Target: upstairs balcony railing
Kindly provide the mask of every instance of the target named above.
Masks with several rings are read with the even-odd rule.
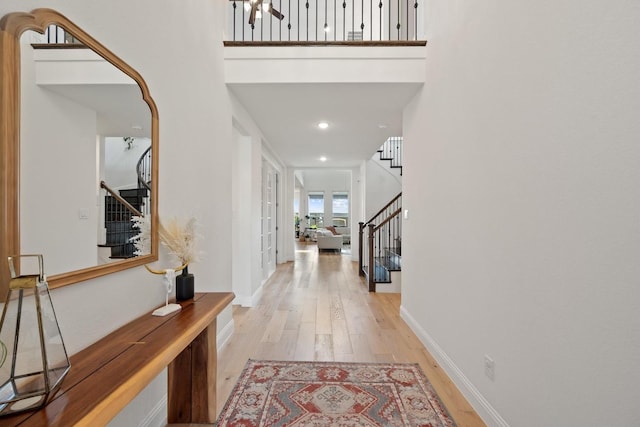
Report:
[[[409,42],[418,40],[418,28],[421,24],[420,13],[420,2],[425,0],[229,0],[229,18],[228,41],[239,42],[293,42],[308,43],[317,42],[336,43]]]

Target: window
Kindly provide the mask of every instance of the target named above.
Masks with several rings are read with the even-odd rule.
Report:
[[[347,192],[334,192],[332,202],[332,218],[333,226],[338,227],[349,227],[349,197]]]
[[[308,216],[309,214],[308,223],[308,227],[313,228],[320,228],[324,226],[323,220],[324,216],[324,192],[308,192]]]

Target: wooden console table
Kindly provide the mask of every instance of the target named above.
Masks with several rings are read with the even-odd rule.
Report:
[[[38,411],[0,418],[0,426],[101,426],[106,424],[116,415],[163,370],[168,367],[168,423],[214,423],[216,415],[216,371],[217,367],[216,324],[217,315],[234,299],[233,293],[197,293],[193,300],[181,303],[182,310],[164,317],[153,316],[149,313],[127,324],[70,358],[71,368],[57,393],[47,406]]]

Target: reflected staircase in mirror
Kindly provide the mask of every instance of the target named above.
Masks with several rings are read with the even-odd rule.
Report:
[[[399,292],[402,250],[401,251],[402,233],[402,222],[401,218],[402,206],[402,193],[399,193],[368,221],[359,223],[359,273],[367,278],[368,287],[370,292],[380,291],[375,284],[382,283],[396,285],[388,289]]]
[[[106,230],[106,242],[97,246],[110,248],[110,259],[125,259],[135,257],[135,245],[129,240],[140,232],[139,230],[133,227],[132,216],[143,216],[144,202],[148,195],[148,190],[145,188],[122,189],[117,192],[109,187],[102,180],[101,188],[105,189],[106,193],[104,201],[104,226]]]
[[[151,191],[152,161],[152,152],[151,146],[146,149],[139,159],[136,166],[136,170],[138,179],[138,190],[146,190],[145,197],[148,197]],[[145,215],[149,213],[149,209],[150,203],[144,203],[141,210]],[[143,199],[144,202],[149,200]]]

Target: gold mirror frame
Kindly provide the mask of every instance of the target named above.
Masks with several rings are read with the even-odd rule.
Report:
[[[158,257],[158,115],[156,106],[141,75],[108,49],[56,10],[42,8],[34,10],[30,13],[21,12],[9,13],[0,20],[0,299],[3,299],[8,289],[10,274],[6,264],[8,256],[20,254],[20,105],[20,38],[23,32],[30,30],[43,34],[48,26],[52,24],[59,25],[79,41],[133,79],[140,87],[143,99],[151,110],[152,177],[151,182],[151,253],[124,260],[54,275],[47,278],[51,289],[87,280],[156,261]]]

